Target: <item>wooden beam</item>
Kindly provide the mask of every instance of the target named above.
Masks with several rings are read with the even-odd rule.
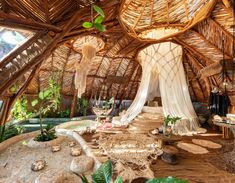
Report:
[[[217,27],[227,36],[231,39],[233,40],[234,38],[232,34],[225,29],[215,20],[211,18],[208,18],[209,20],[210,21]]]
[[[202,95],[202,97],[198,95],[198,99],[199,98],[203,100],[205,100],[205,95],[204,95],[202,87],[196,74],[193,67],[193,64],[191,63],[189,58],[187,58],[188,62],[187,60],[189,66],[192,71],[192,74],[193,72],[195,79],[196,77],[196,82],[198,85]],[[192,90],[194,88],[192,83]],[[196,93],[194,90],[195,94],[196,94]],[[202,100],[197,100],[200,101]]]
[[[185,50],[186,53],[188,53],[187,58],[188,56],[188,63],[194,66],[195,68],[197,73],[195,74],[197,74],[195,78],[198,81],[199,85],[202,90],[202,92],[204,91],[203,87],[201,87],[205,85],[202,83],[201,85],[201,81],[204,82],[206,87],[206,91],[207,91],[206,95],[203,92],[204,97],[205,98],[209,96],[210,90],[210,85],[207,77],[203,77],[198,73],[201,71],[202,71],[203,68],[206,68],[204,66],[200,65],[197,58],[195,58],[193,54],[189,51]],[[199,80],[199,77],[198,76],[200,75],[201,76]],[[195,73],[194,70],[193,72]],[[191,60],[192,58],[192,62]],[[191,68],[193,68],[192,66]]]
[[[44,32],[39,32],[37,33],[22,45],[15,50],[1,61],[0,64],[0,69],[10,61],[13,60],[16,56],[22,52],[37,40],[37,39],[42,36],[47,32],[42,31]]]
[[[1,111],[0,112],[1,112],[0,115],[0,125],[3,125],[5,122],[7,118],[7,111],[9,107],[10,98],[5,98],[7,99],[3,99],[3,106]]]
[[[172,38],[176,41],[176,43],[181,45],[188,50],[189,50],[194,53],[205,59],[206,61],[210,63],[214,63],[214,61],[213,61],[209,58],[200,52],[198,51],[193,47],[192,47],[180,39],[175,37],[176,38]]]
[[[49,9],[48,0],[44,0],[42,1],[44,5],[44,11],[47,23],[52,23],[50,22],[50,18]]]
[[[8,101],[7,100],[7,105],[5,109],[4,107],[4,116],[2,117],[1,118],[0,124],[5,124],[8,118],[8,117],[10,114],[11,109],[18,98],[19,99],[21,97],[25,90],[26,89],[33,78],[36,72],[37,68],[33,69],[26,81],[20,89],[14,96],[10,97]]]
[[[215,49],[219,52],[220,52],[221,55],[223,55],[222,51],[216,46],[213,44],[208,40],[201,34],[195,31],[193,32],[199,37],[207,44],[211,47],[213,47]],[[226,54],[225,54],[225,58],[230,58],[232,57],[228,55]]]
[[[87,77],[92,78],[94,78],[106,80],[111,76],[101,77],[103,76],[93,75],[87,75]],[[116,80],[122,78],[122,80],[126,79],[126,77],[123,77],[119,76],[121,77],[117,76],[112,76],[112,80]],[[129,80],[131,81],[129,82],[141,82],[139,81]],[[126,81],[122,81],[121,82],[125,82],[126,84]],[[121,83],[119,82],[121,81],[116,81],[119,83]]]
[[[234,7],[232,0],[222,0],[222,1],[227,12],[233,17],[234,17],[234,9],[233,5]]]
[[[76,24],[79,20],[80,21],[79,17],[82,17],[85,12],[83,11],[85,10],[80,10],[82,11],[77,11],[73,16],[68,22],[65,26],[62,32],[58,33],[53,39],[47,47],[43,52],[36,56],[27,64],[20,70],[13,75],[12,78],[10,78],[0,86],[0,95],[2,94],[7,87],[12,85],[15,81],[18,78],[31,68],[38,65],[39,64],[46,58],[50,55],[60,41]]]
[[[7,13],[8,9],[9,9],[7,4],[5,0],[2,0],[2,8],[3,12]]]
[[[63,28],[55,26],[50,24],[39,22],[37,22],[31,19],[27,19],[13,15],[7,13],[1,12],[0,13],[0,24],[3,25],[11,27],[25,28],[27,29],[40,30],[44,30],[46,29],[55,32],[61,32]]]

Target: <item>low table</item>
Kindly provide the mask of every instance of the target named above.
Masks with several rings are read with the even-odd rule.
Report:
[[[234,146],[232,151],[230,152],[224,153],[223,157],[222,157],[225,161],[227,165],[227,166],[232,167],[234,168],[235,166],[235,126],[234,124],[230,124],[222,122],[215,122],[214,120],[214,124],[218,126],[225,127],[231,129],[231,130],[233,134],[234,138],[233,146]]]
[[[233,152],[235,156],[235,125],[234,124],[230,124],[222,122],[214,122],[215,125],[228,128],[232,131],[234,138],[234,147],[232,152]]]
[[[182,137],[177,135],[173,135],[172,133],[171,137],[166,137],[164,134],[160,133],[155,135],[150,132],[152,131],[151,129],[148,133],[149,136],[152,137],[158,141],[160,142],[158,143],[163,143],[159,146],[165,145],[174,144],[174,143],[182,140]]]

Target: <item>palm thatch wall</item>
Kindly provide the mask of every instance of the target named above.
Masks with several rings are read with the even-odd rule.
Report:
[[[52,74],[59,73],[62,96],[71,102],[76,94],[74,87],[74,75],[75,71],[74,64],[82,59],[79,46],[88,39],[97,39],[103,44],[92,64],[87,80],[85,97],[89,98],[94,90],[102,83],[106,83],[115,97],[121,100],[134,98],[141,78],[141,68],[135,57],[139,51],[151,44],[163,41],[171,41],[183,46],[183,61],[192,101],[206,102],[213,86],[223,87],[222,83],[225,78],[228,83],[228,92],[230,96],[235,95],[234,88],[235,79],[234,68],[234,12],[233,8],[234,2],[230,0],[191,0],[177,1],[155,0],[111,0],[56,0],[52,1],[46,0],[31,1],[3,0],[0,3],[0,25],[7,27],[32,31],[34,36],[0,62],[0,98],[5,104],[1,113],[1,123],[5,122],[11,107],[18,98],[22,95],[34,96],[48,85],[48,77]],[[91,19],[91,3],[99,5],[104,11],[106,16],[104,24],[106,28],[106,32],[100,32],[93,28],[84,30],[82,23]],[[154,39],[145,39],[143,35],[154,30],[173,30],[168,36]],[[17,90],[13,92],[8,89],[17,84]],[[222,60],[225,60],[224,68]],[[226,73],[222,74],[225,69]]]

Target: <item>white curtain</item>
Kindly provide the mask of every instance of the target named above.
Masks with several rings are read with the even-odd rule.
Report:
[[[190,97],[186,80],[183,66],[182,61],[182,46],[169,42],[164,43],[156,44],[151,46],[145,49],[153,49],[155,52],[154,60],[156,60],[159,71],[159,76],[160,90],[163,108],[164,114],[166,116],[168,115],[181,117],[182,119],[177,122],[173,132],[183,135],[188,135],[199,132],[201,133],[206,131],[205,129],[199,128],[197,116],[194,110]]]
[[[75,89],[79,90],[78,91],[78,97],[81,98],[81,96],[84,92],[85,94],[86,86],[86,80],[88,73],[90,69],[92,58],[95,56],[96,52],[96,48],[95,48],[89,44],[85,44],[82,49],[82,58],[81,62],[76,64],[75,82]]]
[[[152,99],[156,96],[158,96],[158,83],[160,86],[160,90],[164,114],[166,116],[168,115],[181,117],[181,120],[179,120],[174,128],[174,132],[183,135],[189,135],[195,133],[201,132],[205,132],[205,130],[199,127],[197,117],[192,104],[189,94],[182,62],[182,49],[179,45],[169,42],[162,43],[156,44],[150,46],[146,48],[140,52],[139,57],[141,59],[142,71],[142,77],[140,85],[136,96],[131,106],[121,118],[121,123],[128,123],[136,117],[141,111],[147,99]]]
[[[134,100],[131,105],[123,116],[121,116],[121,123],[125,124],[128,123],[136,117],[141,111],[147,99],[152,99],[156,96],[157,96],[159,92],[157,91],[158,89],[158,83],[157,85],[158,79],[158,74],[157,65],[155,61],[156,60],[150,59],[143,60],[141,56],[140,56],[139,60],[142,67],[142,76],[138,91]],[[156,85],[152,85],[151,82],[154,81]]]

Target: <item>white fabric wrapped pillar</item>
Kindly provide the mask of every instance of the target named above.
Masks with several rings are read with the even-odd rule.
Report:
[[[78,91],[78,97],[81,98],[81,96],[84,92],[85,94],[86,86],[86,80],[88,72],[89,72],[92,59],[95,56],[96,52],[96,48],[88,44],[85,44],[82,49],[82,58],[81,62],[76,64],[75,82],[75,87]]]
[[[158,89],[157,85],[151,85],[151,80],[158,81],[157,66],[155,60],[151,59],[149,59],[143,60],[141,57],[140,59],[142,60],[140,64],[141,64],[142,68],[142,76],[141,80],[140,85],[135,98],[131,105],[123,116],[121,116],[121,120],[120,120],[122,124],[126,124],[128,123],[136,117],[141,111],[145,103],[148,96],[149,92],[151,92],[151,95],[154,99],[154,95],[153,93],[157,94],[157,92],[152,92],[155,91],[157,87]]]

